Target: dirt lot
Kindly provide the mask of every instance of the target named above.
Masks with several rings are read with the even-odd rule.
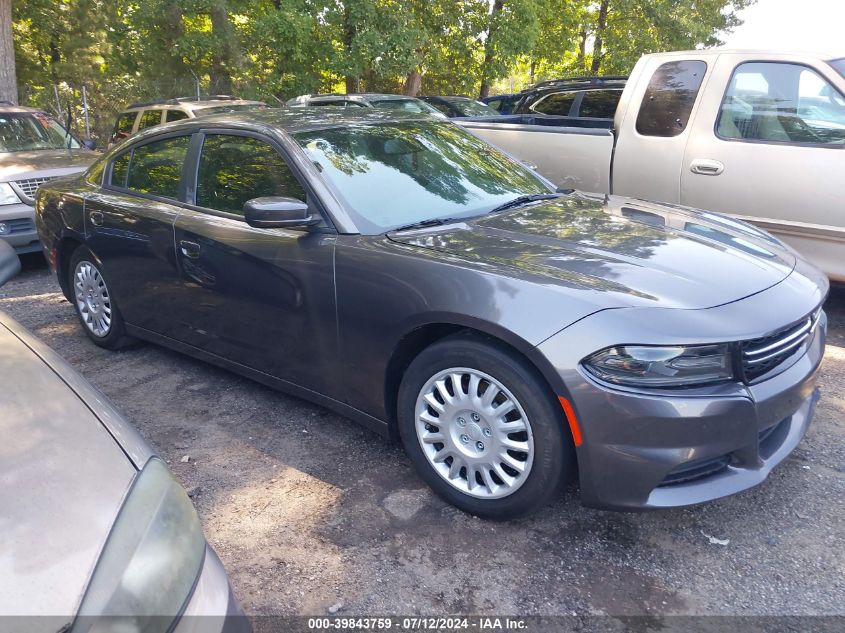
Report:
[[[580,507],[575,489],[535,517],[508,523],[490,523],[460,513],[433,496],[412,471],[401,449],[324,409],[150,344],[117,353],[98,349],[86,339],[56,283],[39,258],[27,259],[23,273],[0,292],[0,306],[59,352],[89,380],[108,395],[159,452],[193,496],[208,537],[227,568],[236,593],[248,614],[326,614],[331,607],[338,615],[559,614],[625,615],[712,614],[845,614],[845,443],[845,289],[834,289],[827,306],[831,323],[828,350],[821,376],[823,395],[807,438],[762,486],[733,498],[690,509],[638,514],[600,512]],[[730,541],[727,545],[712,544],[705,534]]]

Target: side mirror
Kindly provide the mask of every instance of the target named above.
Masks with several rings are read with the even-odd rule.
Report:
[[[246,222],[251,226],[258,228],[291,228],[312,226],[320,223],[321,219],[308,213],[309,208],[307,204],[297,199],[285,197],[261,197],[247,201],[244,205],[243,209]]]
[[[0,286],[2,286],[11,279],[16,276],[20,269],[20,261],[14,249],[5,241],[0,238]]]
[[[81,140],[81,144],[86,148],[90,150],[96,150],[97,146],[96,142],[92,139],[88,138]]]

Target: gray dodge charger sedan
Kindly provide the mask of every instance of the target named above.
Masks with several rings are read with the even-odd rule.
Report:
[[[645,509],[685,505],[714,499],[755,486],[796,447],[809,425],[816,397],[815,378],[824,351],[826,278],[771,235],[723,216],[625,199],[561,191],[513,159],[447,121],[410,115],[306,109],[256,112],[175,123],[144,132],[110,151],[81,177],[46,184],[37,195],[37,223],[46,255],[90,340],[105,348],[119,348],[135,338],[156,342],[330,407],[385,435],[400,437],[420,476],[446,500],[471,513],[502,518],[532,511],[553,498],[577,470],[584,504],[614,509]]]
[[[0,378],[4,391],[0,421],[0,535],[0,618],[3,631],[91,633],[105,631],[248,633],[252,628],[234,598],[221,563],[203,536],[199,519],[187,495],[139,434],[121,418],[107,400],[59,357],[8,316],[0,312]],[[11,247],[0,240],[0,286],[18,271],[18,260]]]

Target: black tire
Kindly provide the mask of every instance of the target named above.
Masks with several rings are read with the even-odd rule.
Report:
[[[111,312],[111,322],[106,333],[102,335],[95,333],[87,323],[81,311],[77,297],[76,271],[80,264],[84,263],[92,266],[99,276],[101,276],[107,290],[108,288],[108,281],[102,270],[102,265],[99,259],[87,246],[80,246],[73,253],[71,257],[68,272],[68,281],[72,303],[84,332],[95,344],[106,349],[115,350],[123,348],[136,343],[136,339],[126,335],[124,321],[114,298],[109,291],[108,296]]]
[[[411,363],[403,377],[398,396],[398,428],[404,447],[419,474],[439,496],[455,506],[474,515],[503,520],[528,514],[548,503],[561,492],[573,468],[575,457],[571,438],[565,430],[565,420],[554,396],[538,371],[518,355],[481,336],[459,334],[444,339],[427,348]],[[451,368],[475,369],[495,379],[515,397],[527,416],[533,438],[533,462],[523,483],[513,493],[497,498],[480,498],[458,489],[437,472],[424,452],[416,431],[417,401],[421,391],[437,373]],[[434,426],[433,431],[444,432]],[[463,482],[468,478],[462,473]],[[462,434],[461,441],[467,440]]]

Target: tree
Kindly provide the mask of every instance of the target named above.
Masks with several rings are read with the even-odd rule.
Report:
[[[0,101],[8,101],[15,104],[18,102],[18,98],[14,48],[12,34],[12,13],[11,0],[0,0]]]

